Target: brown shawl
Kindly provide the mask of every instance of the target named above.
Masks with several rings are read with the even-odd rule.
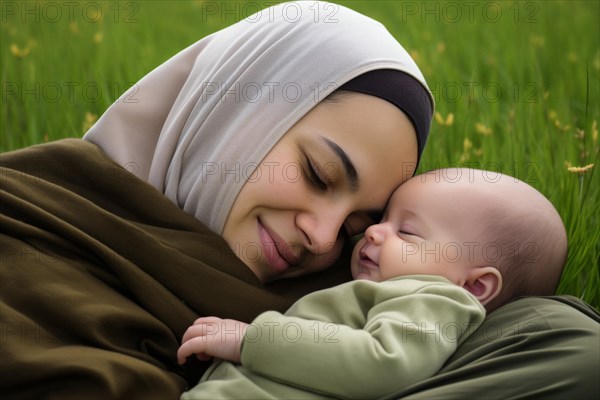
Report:
[[[266,309],[284,310],[302,294],[349,280],[348,260],[341,260],[337,266],[323,273],[281,282],[265,287],[229,249],[226,243],[192,216],[182,211],[153,187],[118,166],[93,144],[75,139],[69,139],[2,154],[0,178],[0,245],[1,249],[0,288],[1,347],[0,358],[0,392],[12,398],[177,398],[187,385],[195,383],[207,365],[199,362],[181,367],[177,365],[175,356],[183,331],[199,316],[214,315],[248,321]]]

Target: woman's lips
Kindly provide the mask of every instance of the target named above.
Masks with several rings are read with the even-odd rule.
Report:
[[[277,272],[283,272],[299,261],[299,257],[294,255],[286,242],[267,226],[262,224],[263,223],[258,219],[259,235],[261,244],[261,248],[265,258],[273,270]]]

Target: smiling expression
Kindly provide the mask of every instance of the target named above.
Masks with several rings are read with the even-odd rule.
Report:
[[[417,143],[414,128],[403,112],[388,102],[373,96],[354,93],[342,96],[335,102],[321,102],[293,126],[271,150],[242,188],[225,223],[223,236],[235,253],[254,273],[263,282],[307,274],[327,268],[339,257],[345,236],[358,233],[377,220],[387,201],[394,189],[413,174],[417,158]]]
[[[480,256],[469,248],[479,225],[475,216],[478,206],[465,188],[445,182],[434,182],[430,174],[425,182],[423,175],[413,178],[397,189],[392,196],[384,217],[380,223],[371,226],[365,231],[365,235],[357,244],[353,252],[351,268],[354,279],[365,279],[380,282],[397,276],[412,275],[434,275],[443,276],[462,287],[470,269],[482,264]]]

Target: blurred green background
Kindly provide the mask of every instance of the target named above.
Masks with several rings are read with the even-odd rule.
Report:
[[[555,204],[565,222],[570,240],[569,259],[558,292],[578,296],[600,309],[600,204],[598,122],[600,118],[600,1],[342,1],[338,2],[381,21],[412,55],[421,68],[436,99],[436,112],[429,141],[420,169],[425,170],[447,166],[468,166],[498,171],[519,177],[540,190]],[[275,3],[255,1],[1,1],[1,64],[2,102],[0,132],[0,152],[66,137],[80,137],[118,96],[145,74],[182,49],[206,35],[229,25]]]

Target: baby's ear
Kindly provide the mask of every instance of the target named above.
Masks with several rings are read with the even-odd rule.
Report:
[[[467,290],[478,299],[480,303],[484,306],[494,299],[499,294],[502,287],[502,277],[499,271],[495,268],[487,266],[489,267],[476,267],[471,270],[463,286]]]

